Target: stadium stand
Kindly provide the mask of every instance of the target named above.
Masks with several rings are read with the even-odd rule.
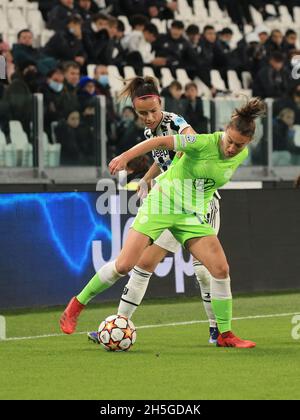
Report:
[[[75,120],[73,130],[83,133],[95,132],[96,123],[94,94],[104,94],[107,102],[106,117],[107,154],[109,158],[116,153],[116,130],[122,108],[116,101],[117,94],[124,85],[123,78],[131,78],[137,74],[154,76],[159,79],[160,89],[166,88],[176,79],[184,87],[193,80],[196,84],[211,127],[220,128],[216,116],[220,112],[214,108],[222,105],[215,99],[227,97],[230,110],[240,94],[252,95],[254,86],[256,95],[264,95],[257,87],[259,75],[263,74],[265,84],[275,96],[268,99],[268,106],[272,108],[273,98],[287,100],[292,97],[292,92],[299,83],[297,70],[299,65],[300,1],[250,1],[244,10],[237,1],[235,10],[222,0],[177,0],[177,8],[169,7],[168,1],[151,2],[151,9],[144,1],[134,10],[132,1],[91,0],[84,11],[77,0],[56,0],[52,2],[17,0],[2,0],[0,7],[0,21],[1,33],[0,52],[5,56],[13,74],[10,79],[0,81],[0,166],[31,165],[32,158],[5,158],[20,149],[20,140],[27,136],[24,156],[30,156],[32,144],[34,121],[25,127],[20,118],[16,135],[16,119],[11,104],[21,103],[25,96],[45,91],[41,88],[48,84],[50,95],[45,112],[52,110],[56,120],[45,117],[47,140],[45,144],[45,166],[60,165],[60,155],[64,153],[64,145],[57,140],[55,127],[67,122],[72,112]],[[290,132],[291,142],[286,143],[286,150],[276,152],[292,155],[290,159],[273,159],[274,165],[291,165],[298,160],[299,134],[297,118]],[[145,22],[134,28],[139,46],[135,52],[128,54],[122,41],[125,35],[132,34],[133,11],[146,18]],[[80,74],[60,80],[47,75],[55,68],[64,68],[68,59],[75,62]],[[91,79],[89,84],[95,86],[94,93],[89,96],[87,92],[80,92],[79,80],[87,75]],[[87,48],[91,32],[97,41],[97,59],[92,61]],[[184,31],[191,25],[199,30],[199,37],[193,45]],[[264,137],[272,141],[275,120],[265,125]],[[151,38],[145,32],[146,21],[156,26],[158,36]],[[52,51],[59,51],[59,40],[66,42],[65,60],[59,52],[54,57],[47,54]],[[20,41],[19,35],[26,28],[32,35],[32,42]],[[281,54],[283,65],[270,67],[270,61],[275,55]],[[277,118],[281,110],[277,106],[269,112],[268,118]],[[150,63],[144,61],[146,46],[154,58]],[[105,66],[105,73],[95,76],[96,65]],[[9,88],[16,79],[20,90],[11,92]],[[170,39],[165,36],[172,31],[174,21],[178,22]],[[52,27],[53,16],[57,16],[56,27]],[[168,50],[168,38],[172,43],[171,54]],[[24,71],[24,65],[36,67]],[[38,116],[33,112],[33,120]],[[180,29],[181,21],[184,29]],[[6,151],[5,147],[12,144]]]

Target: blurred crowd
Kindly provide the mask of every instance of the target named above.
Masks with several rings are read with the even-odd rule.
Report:
[[[201,26],[174,19],[178,6],[176,0],[39,0],[39,6],[48,29],[55,30],[54,34],[43,47],[35,48],[34,35],[27,27],[18,33],[16,43],[9,46],[5,39],[0,40],[0,51],[7,59],[7,79],[0,81],[0,127],[9,143],[10,139],[9,120],[19,120],[30,141],[32,134],[31,94],[39,92],[44,94],[45,130],[50,142],[62,143],[62,162],[67,164],[76,161],[80,164],[93,162],[95,145],[95,95],[105,95],[107,102],[107,133],[110,153],[125,150],[133,142],[143,140],[143,128],[132,108],[127,107],[118,113],[110,90],[107,65],[116,65],[123,76],[124,65],[133,66],[137,75],[141,75],[144,65],[152,67],[156,77],[161,78],[161,68],[168,67],[176,79],[176,70],[183,67],[192,81],[197,76],[207,85],[213,97],[220,93],[211,80],[210,70],[218,69],[228,90],[227,70],[235,70],[240,80],[244,71],[251,73],[253,95],[265,98],[274,98],[274,149],[279,151],[292,147],[295,153],[297,148],[292,141],[294,125],[300,125],[300,87],[298,79],[292,78],[292,71],[300,52],[298,48],[298,34],[293,28],[283,32],[279,29],[270,30],[267,25],[254,26],[249,7],[253,6],[262,16],[265,21],[278,19],[280,3],[286,5],[293,19],[294,6],[300,6],[300,1],[295,0],[266,2],[262,0],[244,1],[218,0],[219,7],[226,12],[244,35],[235,48],[230,45],[234,33],[229,26],[217,32],[213,25]],[[165,99],[166,109],[184,116],[197,131],[206,131],[209,123],[204,115],[201,95],[196,84],[192,82],[185,86],[175,80],[160,93]],[[160,33],[152,18],[170,21],[168,33]],[[125,26],[119,15],[127,16],[132,30],[125,34]],[[265,3],[274,3],[276,15],[268,14]],[[92,78],[87,76],[88,64],[97,64]],[[245,25],[252,25],[253,31],[244,34]],[[195,0],[188,0],[189,6],[194,7]],[[209,6],[209,0],[205,0],[205,6]]]

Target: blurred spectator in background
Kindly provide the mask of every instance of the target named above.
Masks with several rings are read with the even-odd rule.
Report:
[[[116,36],[115,34],[116,40],[118,40],[120,43],[123,38],[125,34],[125,26],[122,20],[118,19],[117,20],[117,25]]]
[[[287,108],[292,109],[295,115],[295,124],[300,125],[300,86],[299,84],[296,86],[294,86],[289,94],[285,96],[274,101],[273,106],[273,113],[274,117],[277,117],[278,115],[283,109]]]
[[[296,44],[297,42],[297,32],[291,29],[290,29],[288,30],[287,30],[283,39],[282,46],[282,48],[286,55],[288,56],[288,55],[292,50],[296,50],[297,48]]]
[[[81,112],[83,112],[86,108],[90,108],[94,109],[95,105],[96,87],[96,81],[87,76],[85,76],[80,79],[78,93],[78,97],[80,105]]]
[[[208,130],[208,119],[204,116],[203,105],[202,99],[198,96],[198,89],[197,85],[193,82],[186,84],[185,88],[184,99],[182,100],[184,105],[184,111],[182,115],[189,123],[194,129],[198,133],[206,133]]]
[[[80,68],[79,64],[75,62],[70,61],[63,64],[64,80],[64,106],[68,109],[79,109],[78,90],[78,86],[80,79]]]
[[[95,143],[93,134],[89,126],[81,123],[81,119],[79,111],[75,109],[76,110],[70,110],[65,113],[65,118],[61,119],[55,129],[56,140],[62,145],[61,156],[61,163],[64,165],[95,165],[94,151],[95,149]]]
[[[269,39],[266,41],[264,45],[268,56],[271,56],[273,52],[277,52],[284,53],[283,44],[282,46],[283,40],[283,35],[280,29],[273,29],[271,33]]]
[[[13,44],[12,53],[15,65],[18,67],[29,61],[34,62],[38,69],[41,74],[45,75],[52,69],[56,67],[57,63],[55,59],[50,54],[47,56],[41,52],[41,50],[33,47],[33,36],[32,32],[28,29],[22,29],[17,35],[17,43]]]
[[[154,58],[154,54],[151,54],[151,45],[147,41],[144,35],[144,30],[149,21],[145,16],[141,15],[135,15],[131,17],[130,22],[132,27],[132,31],[131,31],[121,40],[121,44],[125,52],[126,56],[126,64],[134,67],[137,74],[142,76],[142,70],[145,60],[150,61]]]
[[[78,12],[83,20],[86,21],[91,19],[92,15],[92,1],[90,0],[78,0],[76,4],[76,12]]]
[[[279,52],[274,51],[270,56],[268,64],[262,67],[260,71],[257,74],[253,82],[253,95],[263,97],[261,98],[266,98],[270,97],[277,98],[284,96],[287,91],[289,87],[290,79],[289,73],[285,70],[284,65],[284,56]]]
[[[150,163],[150,159],[148,155],[144,155],[138,157],[134,159],[129,162],[128,163],[126,171],[127,175],[126,179],[121,183],[122,187],[124,184],[124,188],[132,191],[136,191],[138,189],[139,181],[142,179],[149,169],[151,165]]]
[[[226,27],[225,26],[218,34],[218,39],[217,41],[222,51],[225,55],[229,54],[232,50],[230,44],[231,41],[233,36],[233,32],[230,28]]]
[[[87,56],[88,63],[95,64],[100,63],[103,54],[106,47],[106,44],[109,38],[108,34],[108,30],[109,16],[102,13],[98,13],[93,16],[90,22],[86,22],[83,26],[83,43]]]
[[[135,145],[139,143],[145,139],[144,134],[145,125],[141,122],[139,118],[136,117],[134,120],[129,123],[125,131],[124,130],[117,139],[117,154],[123,153],[124,152]]]
[[[45,53],[50,56],[54,57],[59,60],[65,61],[70,60],[77,62],[80,66],[84,66],[87,57],[84,48],[82,41],[82,18],[78,15],[72,15],[68,20],[66,27],[63,31],[57,32],[47,43],[44,49]]]
[[[169,67],[174,78],[176,78],[176,68],[184,68],[188,73],[192,72],[197,73],[198,70],[199,58],[194,50],[188,40],[183,37],[184,31],[184,25],[182,21],[174,20],[171,25],[169,32],[166,34],[161,34],[153,45],[156,57],[162,57],[166,59],[166,66]]]
[[[3,96],[2,106],[3,106],[1,114],[2,114],[5,120],[3,124],[4,126],[4,131],[8,136],[8,120],[17,120],[21,122],[24,130],[26,132],[29,139],[31,138],[30,122],[32,121],[32,94],[38,92],[38,71],[34,62],[24,62],[19,67],[18,71],[15,74],[11,84],[6,89]]]
[[[184,111],[184,103],[182,99],[182,84],[175,80],[167,87],[161,90],[161,96],[165,98],[165,109],[169,111],[167,112],[172,112],[179,115],[183,115]]]
[[[199,44],[201,36],[199,26],[194,24],[192,24],[188,26],[186,30],[186,34],[187,38],[195,52],[198,54],[202,53],[201,52],[201,48]]]
[[[118,141],[119,138],[121,138],[124,132],[128,128],[131,123],[135,121],[136,117],[136,115],[134,109],[130,106],[126,106],[122,109],[121,116],[121,117],[117,124],[116,129],[116,136],[117,134],[116,140]]]
[[[201,65],[199,65],[199,76],[206,85],[210,87],[213,91],[212,93],[214,94],[214,90],[211,82],[210,73],[212,69],[216,69],[220,71],[220,73],[226,84],[227,84],[227,75],[228,65],[227,58],[220,46],[217,42],[217,35],[214,27],[210,25],[206,25],[204,28],[200,41],[201,52],[199,56]]]
[[[176,0],[175,1],[165,0],[148,0],[147,7],[148,5],[148,14],[151,19],[153,18],[157,18],[163,20],[169,20],[174,19],[174,14],[178,9],[178,5]]]
[[[258,35],[259,39],[259,43],[262,45],[264,45],[267,41],[269,37],[270,31],[270,30],[266,25],[262,24],[262,25],[257,25],[254,32]]]
[[[74,0],[58,0],[59,4],[57,5],[51,10],[50,11],[48,15],[48,19],[47,28],[50,29],[57,31],[64,31],[66,26],[69,21],[70,18],[73,14],[75,10],[74,5]]]
[[[64,85],[64,75],[62,69],[58,68],[55,68],[48,73],[45,83],[41,86],[39,90],[44,96],[44,126],[49,139],[52,138],[52,129],[51,124],[55,121],[61,119],[64,111],[63,107],[64,107],[63,93]]]
[[[293,110],[288,108],[283,108],[274,120],[273,127],[273,150],[280,151],[284,151],[289,149],[289,145],[294,135],[293,127],[295,122],[295,114]]]

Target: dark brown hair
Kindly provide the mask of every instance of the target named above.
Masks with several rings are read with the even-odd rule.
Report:
[[[133,102],[135,98],[136,98],[148,95],[155,95],[159,96],[158,84],[156,80],[152,77],[148,76],[143,77],[137,76],[137,77],[130,79],[125,80],[127,83],[119,95],[119,99],[125,99],[130,98]]]
[[[246,104],[240,108],[236,108],[232,115],[228,128],[234,128],[242,135],[250,137],[253,137],[256,127],[255,120],[260,117],[264,116],[266,112],[266,106],[264,101],[259,98],[255,97],[248,100]]]

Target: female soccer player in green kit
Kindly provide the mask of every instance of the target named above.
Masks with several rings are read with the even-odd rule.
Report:
[[[120,99],[130,99],[138,116],[145,125],[144,134],[146,139],[161,136],[166,136],[178,134],[197,134],[186,120],[179,115],[162,110],[162,105],[157,82],[153,77],[146,76],[131,78],[119,95]],[[150,278],[158,265],[166,256],[168,252],[176,253],[181,245],[169,230],[165,230],[153,244],[146,248],[141,258],[135,266],[121,296],[117,314],[130,318],[142,301],[148,286]],[[200,261],[194,261],[193,266],[200,288],[203,305],[209,321],[209,343],[215,344],[219,333],[217,328],[215,316],[211,307],[210,290],[210,274]],[[164,150],[153,150],[152,155],[154,163],[141,182],[139,194],[144,198],[151,188],[152,180],[165,171],[179,158],[174,151]],[[219,195],[215,193],[209,205],[207,218],[218,234],[220,224]],[[97,331],[88,332],[89,339],[99,344]]]
[[[146,247],[158,238],[165,229],[169,229],[178,241],[190,251],[194,258],[201,261],[211,274],[211,293],[212,305],[220,332],[216,344],[221,347],[232,347],[245,348],[256,347],[254,342],[238,338],[231,330],[232,312],[232,298],[228,263],[223,249],[213,229],[206,220],[207,207],[215,191],[229,181],[236,170],[248,156],[248,146],[255,133],[255,119],[265,113],[265,105],[259,98],[252,98],[245,106],[235,110],[225,132],[217,132],[212,134],[163,136],[144,141],[112,160],[109,166],[111,174],[115,174],[119,171],[125,169],[128,162],[134,158],[156,149],[165,149],[185,152],[183,157],[167,171],[158,177],[156,187],[152,189],[139,210],[125,243],[117,259],[104,265],[78,296],[72,299],[62,316],[60,321],[62,330],[69,334],[74,332],[79,314],[92,297],[104,290],[130,271],[137,263]]]

